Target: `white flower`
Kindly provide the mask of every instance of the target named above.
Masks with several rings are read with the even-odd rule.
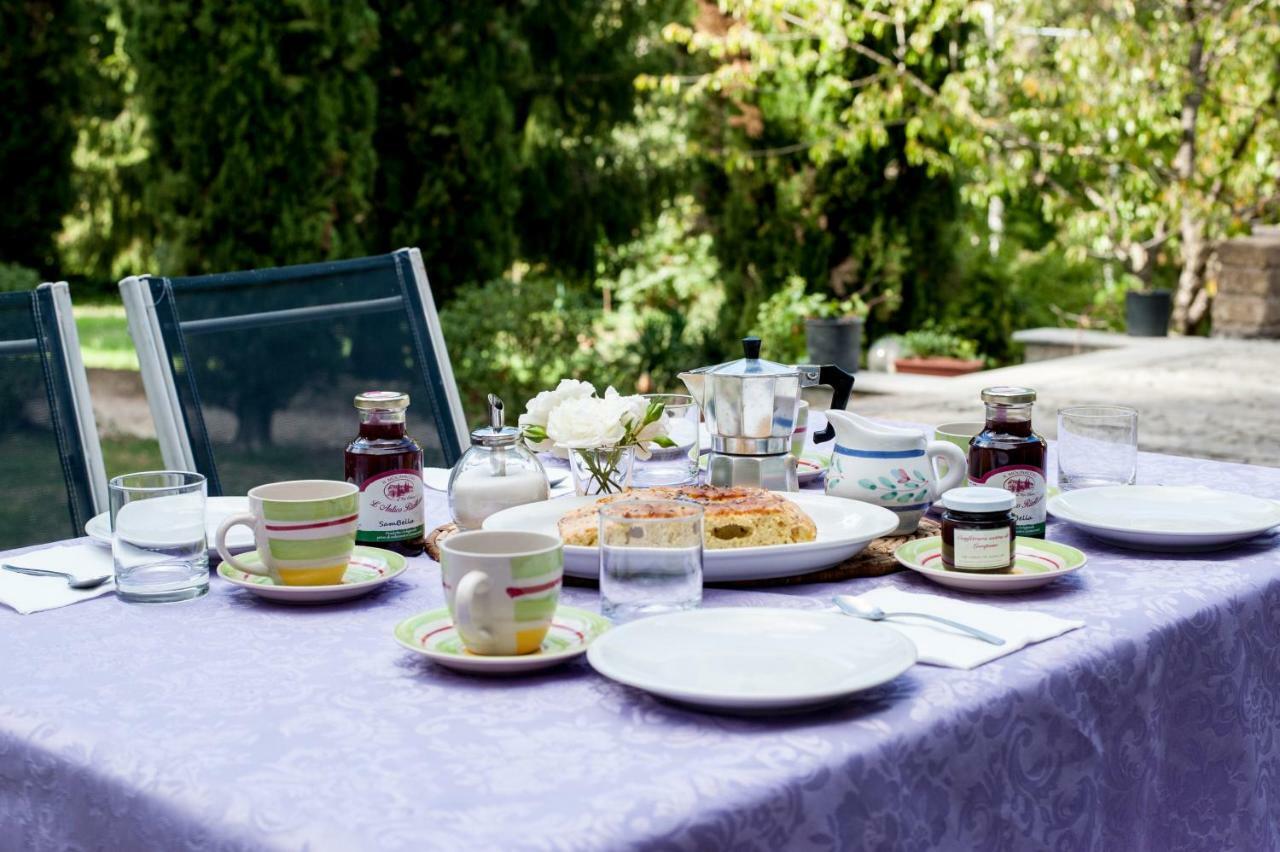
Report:
[[[551,412],[565,400],[587,398],[594,396],[595,392],[594,386],[588,382],[566,379],[562,379],[555,390],[541,392],[527,402],[525,411],[518,419],[518,424],[521,428],[532,425],[547,427]],[[549,440],[530,445],[534,451],[548,451],[552,449],[554,442]]]
[[[548,436],[557,446],[573,449],[582,449],[615,445],[623,439],[626,429],[619,417],[619,412],[615,400],[586,397],[564,400],[551,411],[546,428]]]

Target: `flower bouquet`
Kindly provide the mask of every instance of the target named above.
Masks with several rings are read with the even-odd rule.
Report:
[[[536,452],[559,448],[567,452],[577,494],[614,493],[628,488],[635,458],[647,459],[650,454],[649,444],[670,448],[675,445],[669,436],[662,402],[649,402],[640,395],[622,396],[611,386],[601,398],[590,383],[566,379],[561,381],[555,390],[542,392],[529,402],[519,420],[525,439]]]

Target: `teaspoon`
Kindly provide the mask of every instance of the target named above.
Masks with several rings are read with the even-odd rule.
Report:
[[[64,578],[68,584],[69,588],[77,590],[85,590],[98,587],[112,579],[113,575],[109,574],[93,577],[79,578],[67,573],[48,570],[28,568],[5,564],[3,568],[12,572],[36,576],[51,576]]]
[[[927,619],[941,623],[966,633],[980,640],[999,646],[1004,645],[1006,640],[989,633],[945,618],[925,613],[903,612],[886,613],[879,607],[862,601],[850,595],[836,595],[833,600],[837,607],[847,614],[873,621],[879,621],[900,616],[908,616]]]

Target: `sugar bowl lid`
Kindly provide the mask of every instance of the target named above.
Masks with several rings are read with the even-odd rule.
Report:
[[[470,434],[471,442],[473,446],[494,447],[513,446],[518,442],[522,434],[520,429],[504,425],[504,403],[497,395],[490,393],[488,398],[490,417],[490,422],[488,426],[475,429]]]
[[[794,376],[800,374],[797,368],[770,361],[760,358],[761,339],[757,337],[747,337],[742,340],[744,358],[722,364],[710,371],[714,376],[769,377]]]

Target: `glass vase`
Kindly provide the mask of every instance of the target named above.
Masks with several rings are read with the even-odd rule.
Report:
[[[635,458],[635,446],[570,449],[569,458],[576,494],[589,495],[617,493],[630,487]]]

